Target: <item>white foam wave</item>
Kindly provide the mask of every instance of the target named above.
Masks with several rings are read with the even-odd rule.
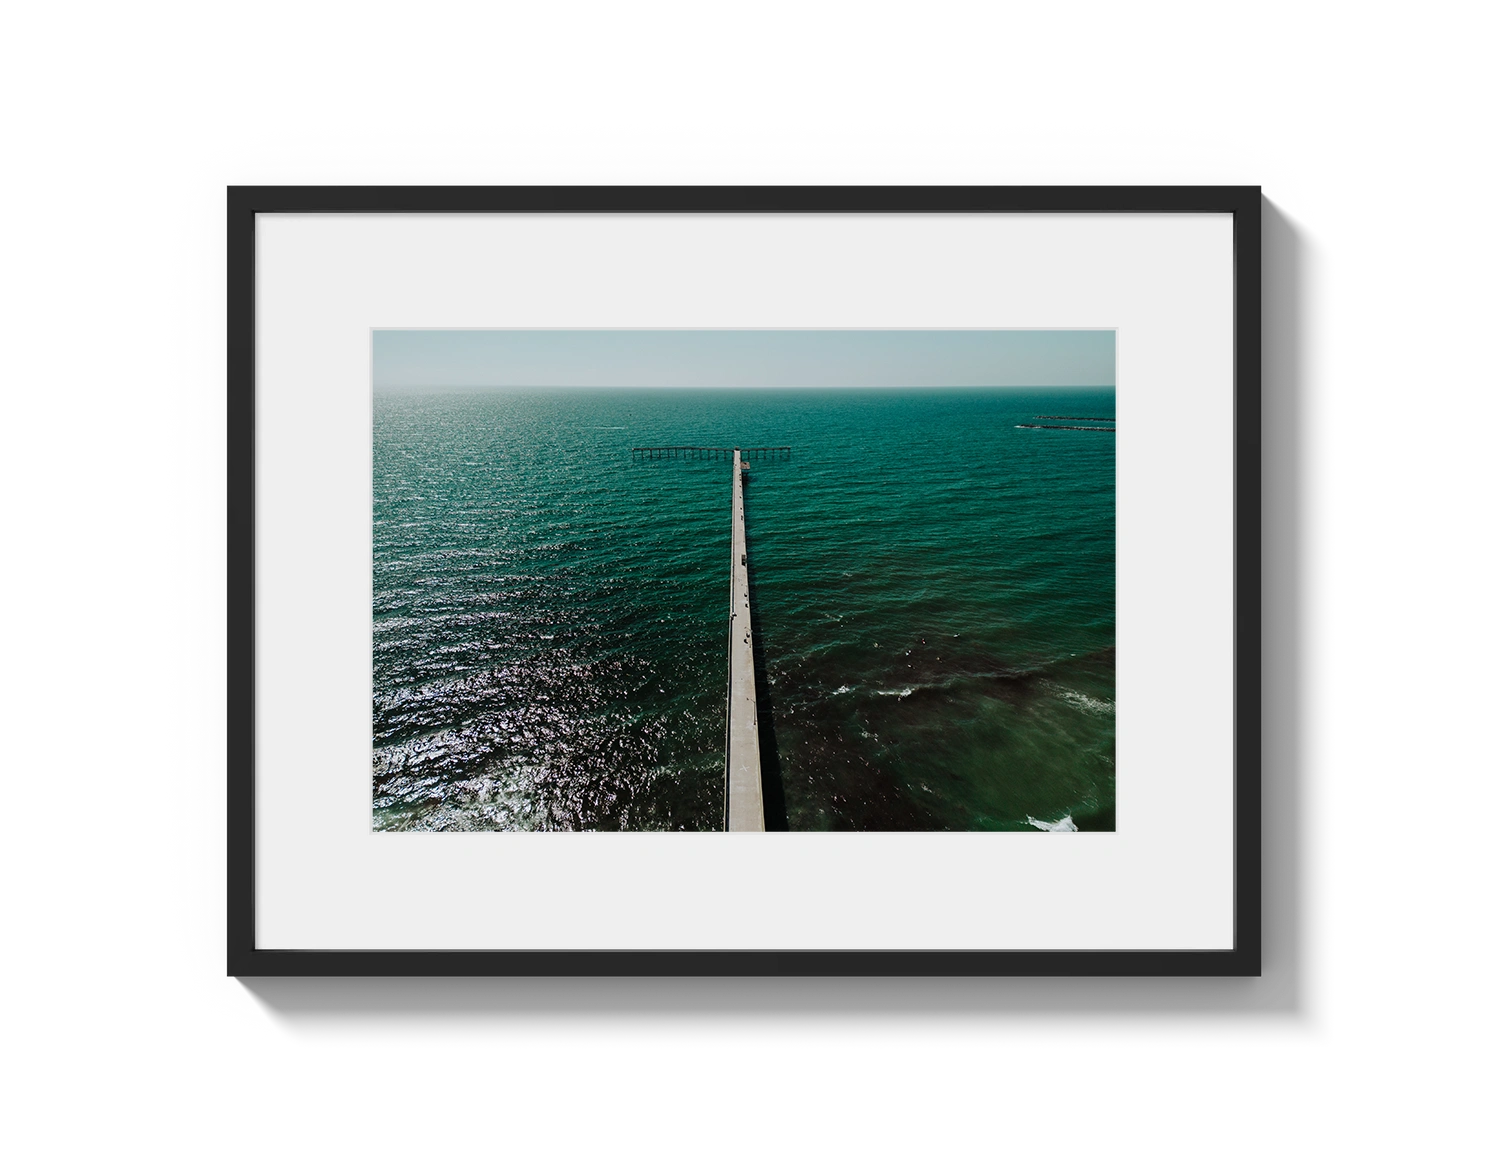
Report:
[[[1092,714],[1109,714],[1114,712],[1115,707],[1114,703],[1107,700],[1098,699],[1078,692],[1062,688],[1059,693],[1061,698],[1071,706]]]
[[[1028,816],[1027,820],[1030,825],[1041,830],[1049,832],[1074,832],[1078,831],[1070,815],[1066,815],[1060,820],[1053,822],[1047,822]]]

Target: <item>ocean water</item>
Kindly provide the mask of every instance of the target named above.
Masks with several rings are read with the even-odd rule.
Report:
[[[1114,390],[516,390],[377,393],[374,400],[373,817],[377,830],[716,830],[722,827],[731,463],[721,460],[639,458],[630,449],[642,445],[790,446],[790,460],[753,460],[746,498],[768,825],[800,830],[962,830],[1113,829],[1115,800],[1115,434],[1099,431],[1017,429],[1043,415],[1114,418]]]

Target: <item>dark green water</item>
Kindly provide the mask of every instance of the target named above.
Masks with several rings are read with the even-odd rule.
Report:
[[[632,459],[630,448],[648,444],[792,446],[790,462],[754,462],[745,498],[760,665],[769,818],[795,829],[1024,830],[1070,817],[1080,829],[1114,827],[1115,434],[1015,429],[1038,415],[1114,416],[1113,390],[379,392],[374,399],[374,818],[377,829],[720,829],[722,813],[731,473],[726,461]]]

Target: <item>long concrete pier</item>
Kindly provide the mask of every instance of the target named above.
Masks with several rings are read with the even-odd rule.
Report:
[[[734,450],[732,506],[732,562],[731,566],[726,751],[726,787],[725,830],[764,832],[765,826],[756,707],[753,631],[749,603],[748,564],[744,516],[744,483],[746,472],[739,447]]]

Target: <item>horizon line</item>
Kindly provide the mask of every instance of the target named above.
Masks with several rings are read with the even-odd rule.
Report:
[[[1078,384],[990,383],[963,383],[914,385],[900,383],[878,384],[768,385],[631,384],[435,383],[431,384],[404,383],[397,385],[373,385],[371,389],[379,391],[420,390],[738,390],[949,390],[972,389],[1017,390],[1117,390],[1117,384],[1097,383]]]

